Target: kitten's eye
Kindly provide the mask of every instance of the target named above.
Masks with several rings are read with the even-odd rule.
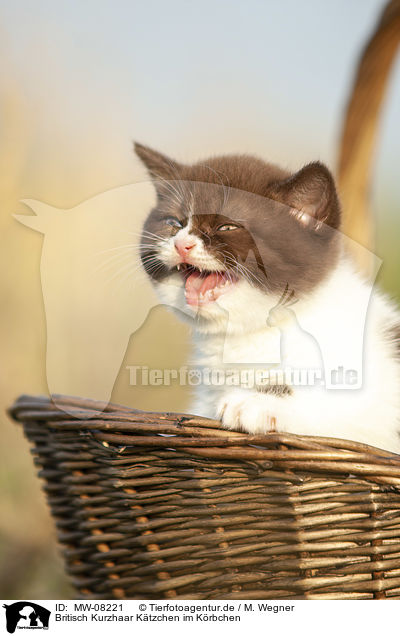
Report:
[[[167,217],[164,221],[166,224],[172,227],[178,228],[182,228],[183,227],[181,222],[175,217],[170,216],[172,217]]]
[[[234,230],[239,229],[239,226],[232,224],[225,224],[218,227],[217,231],[230,231]]]

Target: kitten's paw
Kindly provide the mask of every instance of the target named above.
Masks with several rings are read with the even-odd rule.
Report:
[[[276,432],[277,416],[272,412],[264,396],[246,391],[237,391],[225,395],[219,402],[217,406],[217,415],[225,428],[232,430],[240,430],[255,434],[271,432]]]

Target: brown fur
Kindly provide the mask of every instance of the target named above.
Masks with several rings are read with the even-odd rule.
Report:
[[[244,265],[250,272],[252,282],[268,291],[281,291],[288,285],[298,296],[314,288],[330,270],[337,258],[338,246],[338,228],[340,224],[340,208],[333,179],[327,168],[319,163],[312,163],[293,175],[273,165],[251,156],[237,155],[216,157],[191,165],[183,165],[140,144],[135,144],[135,150],[148,169],[158,193],[157,204],[148,217],[144,229],[162,237],[169,237],[178,230],[165,224],[166,217],[173,216],[185,225],[192,211],[192,232],[203,239],[211,254],[221,261],[221,269],[228,265],[233,271],[235,262]],[[218,228],[225,222],[239,225],[235,231],[219,232]],[[304,211],[311,221],[305,227],[296,216]],[[165,267],[150,276],[160,279],[169,274]],[[143,254],[149,256],[156,251],[146,247]]]

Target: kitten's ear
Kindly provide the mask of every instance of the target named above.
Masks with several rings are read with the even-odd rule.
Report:
[[[274,185],[273,190],[274,197],[291,207],[291,213],[304,225],[319,229],[324,223],[336,229],[340,227],[340,206],[333,177],[327,167],[318,161],[307,165],[298,172],[281,182]]]
[[[179,170],[181,167],[180,163],[174,161],[168,157],[148,147],[136,142],[134,145],[134,150],[146,167],[152,179],[156,180],[157,178],[174,180],[179,179]]]

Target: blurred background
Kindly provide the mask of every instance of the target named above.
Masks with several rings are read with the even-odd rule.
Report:
[[[358,57],[385,3],[380,0],[302,0],[234,0],[169,0],[130,1],[78,0],[0,0],[0,210],[1,242],[0,386],[2,441],[0,448],[0,599],[64,598],[71,594],[63,572],[51,522],[22,430],[6,417],[5,410],[20,393],[42,394],[47,392],[45,369],[46,327],[39,268],[43,236],[15,222],[11,214],[28,212],[19,200],[30,197],[67,209],[106,190],[145,179],[144,170],[132,153],[133,138],[185,162],[224,152],[249,152],[293,169],[318,158],[334,169],[342,118]],[[399,251],[400,221],[400,181],[398,177],[400,149],[400,63],[395,64],[380,127],[371,196],[377,228],[377,254],[383,261],[379,282],[395,297],[400,298]],[[184,365],[187,354],[187,330],[161,307],[155,307],[141,330],[132,336],[111,396],[113,401],[151,410],[185,410],[188,396],[185,389],[130,387],[126,364],[141,364],[159,368]]]

